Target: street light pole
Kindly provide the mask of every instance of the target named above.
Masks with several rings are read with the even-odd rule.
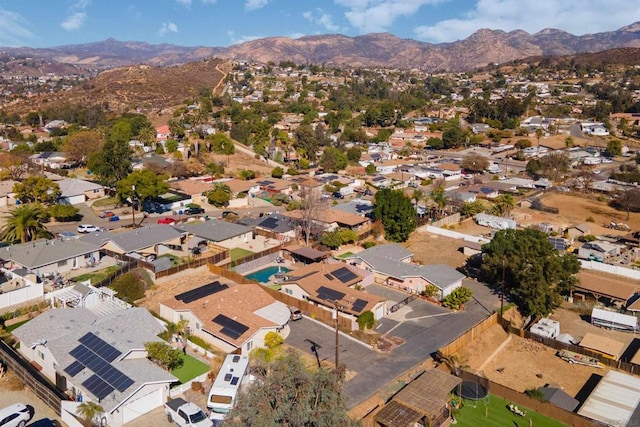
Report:
[[[501,295],[501,302],[500,315],[500,319],[503,320],[504,299],[505,287],[505,273],[506,261],[504,257],[502,260],[502,274]]]
[[[336,372],[338,372],[339,368],[339,331],[338,324],[339,326],[338,317],[338,305],[337,301],[333,300],[334,308],[334,313],[333,313],[335,320],[335,360]]]

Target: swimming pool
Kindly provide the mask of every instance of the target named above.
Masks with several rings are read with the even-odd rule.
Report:
[[[284,273],[291,271],[291,270],[285,267],[279,266],[272,266],[265,268],[244,276],[248,279],[257,281],[260,283],[268,283],[271,276],[279,272]]]

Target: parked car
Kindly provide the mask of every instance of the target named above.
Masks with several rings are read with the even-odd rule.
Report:
[[[102,211],[104,212],[100,212],[99,217],[102,218],[109,218],[115,216],[115,213],[111,211]]]
[[[174,218],[168,217],[166,218],[161,218],[157,220],[157,223],[160,224],[167,224],[172,225],[176,223],[176,221]]]
[[[120,220],[119,216],[115,215],[110,217],[109,217],[108,221],[111,222],[115,222]]]
[[[302,314],[301,310],[295,307],[290,307],[292,306],[289,307],[290,313],[290,319],[293,321],[302,319]]]
[[[344,199],[344,195],[342,193],[338,192],[334,192],[333,195],[334,198],[340,199]]]
[[[35,411],[32,406],[19,403],[17,403],[0,410],[0,426],[5,427],[23,427],[33,418]]]
[[[185,215],[191,215],[202,214],[206,211],[203,208],[199,207],[190,207],[184,210],[184,212]]]
[[[199,427],[212,427],[213,423],[198,406],[181,398],[175,398],[165,403],[164,409],[169,421],[177,424],[182,427],[192,426]]]
[[[98,227],[94,225],[90,224],[82,224],[77,227],[77,232],[80,233],[88,233],[101,231],[102,230]]]

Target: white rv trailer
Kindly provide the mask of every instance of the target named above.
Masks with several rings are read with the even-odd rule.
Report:
[[[238,395],[242,388],[250,382],[249,367],[249,357],[235,354],[227,355],[221,368],[212,386],[207,399],[207,406],[211,411],[210,419],[215,422],[221,422],[230,413],[234,406]]]
[[[638,319],[634,316],[601,309],[594,307],[591,316],[591,324],[609,329],[621,330],[620,331],[634,332],[638,330]]]

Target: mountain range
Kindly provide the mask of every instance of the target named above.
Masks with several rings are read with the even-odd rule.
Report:
[[[334,65],[347,65],[353,67],[384,67],[402,69],[421,69],[427,71],[464,71],[494,63],[501,63],[533,56],[568,55],[584,52],[596,52],[614,48],[627,47],[640,48],[640,21],[614,31],[578,36],[556,29],[546,29],[532,35],[522,30],[509,31],[481,29],[465,39],[450,43],[432,44],[409,39],[402,39],[388,33],[376,33],[353,37],[341,35],[316,35],[294,39],[283,37],[271,37],[246,42],[228,47],[190,47],[167,44],[154,45],[143,42],[125,42],[109,39],[100,42],[44,48],[0,48],[0,53],[6,56],[38,58],[85,67],[108,68],[142,63],[157,66],[165,66],[188,63],[212,57],[237,60],[249,60],[261,63],[291,61],[301,64],[308,63]]]

